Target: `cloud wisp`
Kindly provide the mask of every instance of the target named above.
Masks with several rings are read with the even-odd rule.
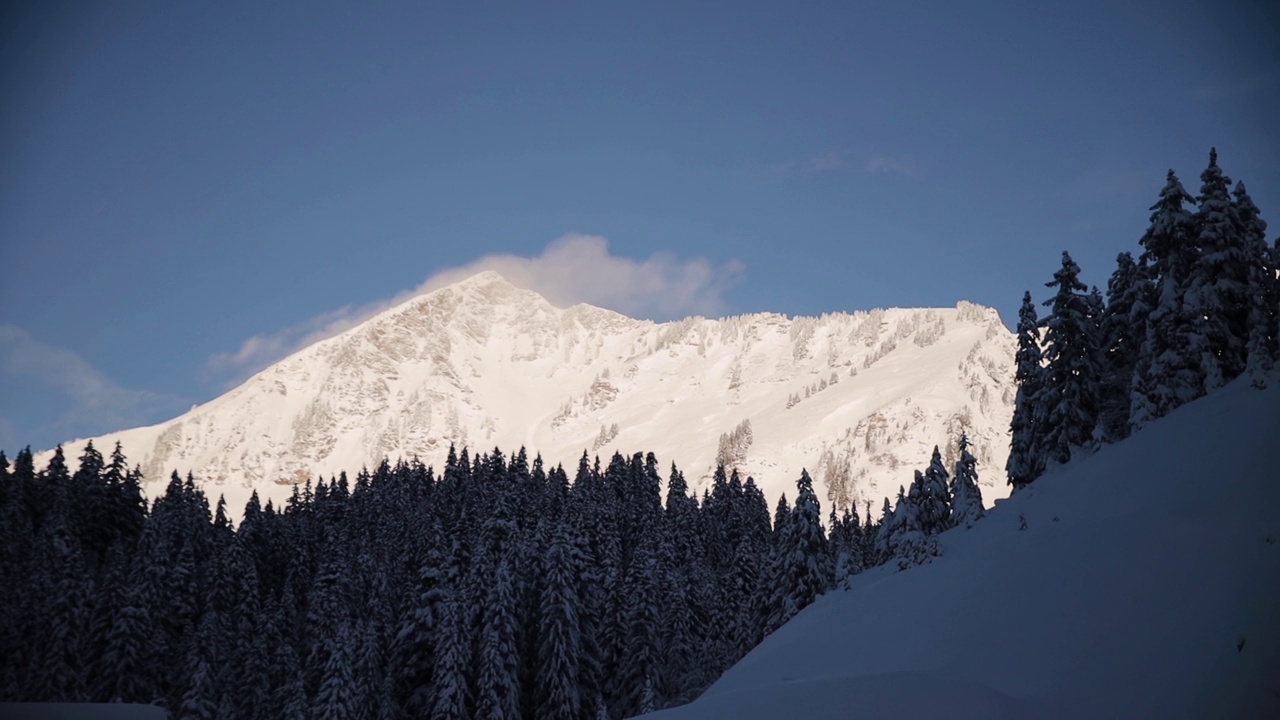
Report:
[[[750,176],[759,179],[775,181],[816,175],[838,170],[845,166],[848,153],[839,149],[820,154],[804,157],[798,157],[772,164],[756,165],[749,170]]]
[[[869,158],[864,168],[865,172],[872,174],[894,174],[909,177],[916,177],[916,171],[910,163],[900,158],[894,158],[876,153]]]
[[[681,258],[670,252],[657,252],[643,260],[612,254],[605,237],[570,233],[549,243],[538,256],[528,257],[510,254],[490,254],[464,265],[439,271],[417,286],[386,299],[359,306],[347,306],[272,333],[256,335],[244,341],[237,350],[212,356],[206,363],[206,371],[217,376],[234,375],[228,386],[304,347],[339,334],[392,307],[484,271],[495,271],[514,285],[537,292],[559,308],[583,302],[633,316],[661,320],[697,314],[714,315],[725,312],[724,292],[741,279],[745,267],[735,260],[718,265],[705,258]]]
[[[51,427],[32,428],[9,417],[0,417],[0,426],[5,442],[25,443],[35,439],[15,437],[20,431],[67,439],[139,425],[156,419],[155,415],[178,407],[181,402],[176,398],[150,391],[125,388],[115,383],[73,351],[41,342],[14,324],[0,324],[0,381],[14,386],[36,384],[50,389],[62,397],[64,408]]]

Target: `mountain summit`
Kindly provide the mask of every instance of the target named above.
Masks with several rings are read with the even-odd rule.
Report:
[[[1003,474],[1013,393],[1013,338],[994,310],[965,302],[948,309],[884,309],[793,318],[771,313],[653,323],[585,304],[559,309],[537,293],[516,287],[494,272],[484,272],[392,307],[344,333],[304,348],[214,399],[164,423],[92,438],[101,450],[120,441],[132,461],[140,463],[154,498],[171,472],[192,472],[212,497],[222,493],[237,511],[255,488],[265,500],[287,498],[294,483],[399,458],[440,466],[450,445],[509,452],[523,446],[549,464],[575,465],[584,450],[594,455],[650,451],[681,468],[695,489],[708,483],[717,460],[754,477],[771,500],[793,488],[802,468],[807,468],[829,504],[878,503],[910,481],[912,468],[924,466],[935,443],[950,455],[962,430],[968,433],[978,460],[986,501],[1007,494]],[[67,457],[77,457],[86,442],[66,443]]]

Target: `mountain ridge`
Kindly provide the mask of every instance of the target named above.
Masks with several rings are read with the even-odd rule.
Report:
[[[392,306],[354,327],[301,349],[211,400],[165,422],[89,438],[102,450],[119,440],[132,461],[140,463],[154,496],[171,471],[189,472],[238,510],[254,489],[265,499],[287,497],[291,483],[403,457],[439,465],[450,444],[482,450],[524,446],[550,463],[574,464],[583,452],[610,454],[616,449],[654,451],[662,462],[677,462],[696,489],[709,478],[721,437],[747,424],[751,431],[745,443],[740,432],[730,460],[745,474],[753,474],[772,502],[807,468],[836,504],[876,502],[910,479],[910,467],[924,464],[933,444],[949,446],[967,429],[983,467],[987,500],[1004,495],[1002,473],[1013,392],[1012,337],[994,310],[962,301],[955,308],[889,309],[790,317],[772,312],[709,319],[698,316],[662,323],[636,319],[584,303],[562,308],[487,271]],[[69,458],[80,454],[86,439],[63,444]]]

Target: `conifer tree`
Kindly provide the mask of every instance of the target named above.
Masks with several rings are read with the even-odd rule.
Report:
[[[146,605],[141,596],[141,590],[131,581],[119,591],[121,600],[106,636],[101,666],[103,697],[111,702],[148,703],[157,698],[156,688],[150,683],[153,661],[151,634],[153,625]]]
[[[1185,205],[1194,202],[1171,169],[1158,200],[1151,208],[1150,226],[1141,240],[1144,250],[1142,257],[1150,270],[1154,285],[1154,296],[1136,366],[1130,405],[1130,430],[1135,430],[1203,393],[1202,354],[1203,338],[1197,334],[1194,313],[1183,300],[1191,269],[1198,261],[1198,250],[1193,233],[1192,218]]]
[[[504,558],[497,567],[483,610],[483,618],[480,630],[480,663],[476,704],[476,717],[497,720],[514,720],[519,717],[519,701],[520,691],[518,674],[519,664],[516,645],[517,616],[511,569]]]
[[[1255,262],[1242,230],[1242,223],[1230,194],[1230,179],[1218,168],[1216,150],[1211,148],[1209,164],[1201,175],[1202,183],[1192,224],[1199,255],[1189,274],[1184,298],[1195,321],[1195,333],[1203,338],[1204,346],[1199,358],[1205,391],[1210,391],[1239,375],[1245,368],[1249,320],[1253,304],[1250,296]]]
[[[1039,476],[1044,467],[1044,459],[1040,451],[1039,433],[1043,430],[1037,426],[1037,416],[1041,415],[1039,404],[1041,400],[1040,390],[1043,382],[1042,358],[1039,340],[1039,323],[1030,293],[1025,292],[1021,306],[1017,334],[1018,345],[1015,357],[1015,379],[1017,390],[1010,430],[1011,442],[1006,467],[1008,481],[1015,491],[1027,485]]]
[[[192,668],[187,688],[183,695],[177,716],[178,720],[215,720],[217,716],[217,707],[213,682],[213,672],[203,654],[197,653],[192,659]]]
[[[695,611],[692,600],[690,582],[684,574],[668,570],[662,579],[661,635],[659,645],[662,649],[661,668],[659,674],[664,683],[657,693],[678,703],[685,698],[685,693],[691,686],[701,687],[695,663],[698,641],[694,624]]]
[[[316,720],[352,720],[359,716],[362,706],[355,690],[356,684],[353,674],[353,639],[350,625],[343,623],[329,641],[330,645],[319,690],[313,703],[312,717]]]
[[[885,500],[885,511],[877,537],[877,554],[886,562],[893,562],[901,569],[924,563],[938,554],[936,538],[923,532],[916,500],[924,481],[922,472],[916,471],[910,495],[900,487],[896,504],[890,509],[888,499]]]
[[[951,488],[953,516],[953,524],[957,526],[970,527],[984,516],[985,511],[978,481],[977,460],[969,451],[970,444],[966,434],[962,433],[959,443],[959,458],[956,463]]]
[[[467,673],[470,657],[466,627],[465,611],[456,595],[452,591],[443,603],[441,620],[438,627],[437,652],[434,663],[431,712],[431,720],[463,720],[468,717]]]
[[[779,601],[774,603],[774,615],[769,623],[770,628],[779,627],[831,587],[833,577],[830,556],[820,519],[820,506],[807,471],[803,471],[797,483],[796,505],[785,525],[780,539],[781,558],[776,584]]]
[[[918,504],[921,529],[927,536],[937,534],[951,527],[951,509],[949,483],[949,475],[944,466],[938,446],[935,445],[930,463],[923,476]]]
[[[626,594],[623,606],[624,630],[623,649],[616,677],[618,702],[616,716],[626,717],[656,710],[656,691],[661,682],[662,655],[659,645],[661,623],[658,576],[659,571],[655,537],[646,536],[639,544],[626,573],[624,584]]]
[[[1276,358],[1277,316],[1280,309],[1280,255],[1273,253],[1266,241],[1267,223],[1261,218],[1259,210],[1246,190],[1244,183],[1240,180],[1234,189],[1235,213],[1240,223],[1240,230],[1249,260],[1248,293],[1248,327],[1246,368],[1253,384],[1260,387],[1264,385],[1264,376],[1274,368]]]
[[[789,507],[785,493],[781,493],[775,509],[773,524],[773,532],[776,536],[780,535],[783,529],[786,525],[790,517],[791,511]]]
[[[55,516],[43,528],[48,555],[42,560],[49,577],[46,593],[49,605],[42,607],[44,622],[37,630],[40,638],[33,653],[37,660],[35,675],[36,687],[35,698],[42,701],[57,702],[83,702],[88,700],[90,687],[87,665],[90,645],[87,633],[89,628],[91,587],[88,582],[88,574],[78,542],[65,527],[60,517]]]
[[[283,720],[306,720],[310,717],[303,676],[297,656],[290,645],[286,643],[280,643],[277,647],[277,660],[273,670],[277,674],[278,686],[274,698],[279,709],[277,716]]]
[[[1099,388],[1097,384],[1100,373],[1097,355],[1098,341],[1094,316],[1085,292],[1086,286],[1077,279],[1081,268],[1064,251],[1061,268],[1045,286],[1058,289],[1054,297],[1044,303],[1052,308],[1051,313],[1041,323],[1045,330],[1045,367],[1039,405],[1044,417],[1037,443],[1049,461],[1065,464],[1070,458],[1073,449],[1085,447],[1090,443],[1097,420]]]
[[[1101,326],[1101,370],[1098,433],[1103,442],[1114,442],[1127,437],[1129,430],[1130,400],[1133,380],[1151,306],[1153,290],[1145,264],[1136,263],[1129,252],[1121,252],[1117,258],[1117,267],[1109,280],[1107,300]]]
[[[558,528],[544,561],[545,581],[540,606],[537,684],[540,690],[536,717],[540,720],[579,717],[583,706],[580,677],[582,646],[580,619],[581,602],[576,587],[576,577],[579,571],[578,555],[568,536],[569,530],[562,524]]]

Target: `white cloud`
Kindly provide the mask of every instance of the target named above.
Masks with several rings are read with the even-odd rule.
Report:
[[[750,170],[751,176],[765,180],[779,180],[814,175],[839,169],[844,166],[847,154],[845,151],[836,149],[822,154],[805,157],[793,158],[782,162],[760,166],[753,166]]]
[[[21,328],[11,324],[0,324],[0,378],[4,385],[36,382],[51,389],[62,396],[64,407],[53,427],[38,429],[21,425],[25,432],[52,433],[63,439],[70,439],[70,434],[98,433],[137,425],[154,419],[155,413],[175,407],[178,399],[150,391],[129,389],[116,384],[73,351],[49,345],[38,340]],[[10,417],[0,418],[0,427],[7,440],[18,433],[20,425]],[[59,404],[52,397],[48,403],[54,407]],[[16,442],[25,442],[22,438],[12,437]]]
[[[877,154],[870,157],[865,167],[866,173],[877,174],[881,173],[896,174],[911,177],[915,176],[914,168],[907,162],[901,159],[893,158],[886,156]]]
[[[435,273],[418,286],[383,300],[356,307],[344,307],[282,330],[249,338],[234,352],[217,354],[209,359],[205,367],[215,374],[235,373],[238,380],[307,345],[338,334],[391,307],[486,270],[497,272],[513,284],[539,293],[554,305],[565,307],[578,303],[588,303],[633,316],[664,320],[693,314],[714,315],[725,312],[724,292],[741,278],[744,268],[737,260],[718,265],[705,258],[682,259],[670,252],[660,252],[641,260],[611,254],[605,237],[571,233],[554,240],[535,258],[508,254],[487,255],[465,265]]]
[[[806,174],[813,174],[837,169],[844,164],[844,153],[837,151],[833,151],[826,154],[812,157],[806,159],[800,163],[800,171]]]

